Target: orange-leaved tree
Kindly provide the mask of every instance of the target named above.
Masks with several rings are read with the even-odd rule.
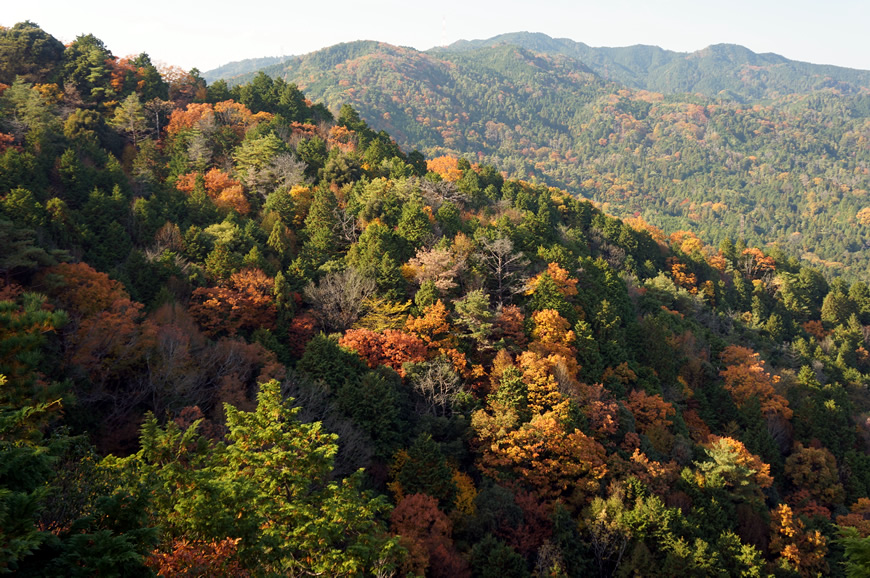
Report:
[[[71,322],[68,326],[64,347],[67,363],[78,368],[89,379],[88,387],[76,387],[75,393],[80,406],[100,413],[103,432],[109,437],[98,436],[97,442],[103,449],[118,450],[113,444],[117,441],[122,444],[130,442],[136,433],[137,418],[143,404],[150,405],[157,410],[165,409],[161,396],[155,394],[148,381],[149,363],[155,362],[156,330],[154,323],[144,318],[141,304],[131,300],[121,284],[84,263],[74,264],[62,264],[47,270],[43,281],[49,285],[48,291],[69,314]],[[51,286],[50,275],[58,275],[64,280],[61,285]]]
[[[793,414],[786,399],[775,391],[774,386],[779,380],[778,376],[772,375],[765,370],[764,362],[759,360],[759,355],[751,349],[734,345],[725,348],[720,357],[726,367],[719,372],[724,380],[724,387],[728,390],[738,407],[743,407],[752,396],[757,397],[764,415],[777,414],[789,420]]]
[[[441,355],[449,359],[457,373],[465,377],[472,377],[473,371],[469,370],[466,355],[457,349],[457,339],[449,321],[449,312],[440,299],[433,304],[425,308],[421,317],[409,316],[405,326],[407,332],[419,338],[425,343],[431,357]]]
[[[145,565],[161,576],[234,576],[242,578],[250,576],[250,572],[243,568],[237,558],[238,545],[241,539],[226,538],[222,540],[209,542],[193,541],[183,538],[176,538],[171,541],[170,551],[156,550],[145,559]]]
[[[668,260],[670,267],[671,276],[675,284],[687,290],[693,294],[697,293],[697,276],[689,270],[688,266],[671,256]]]
[[[85,263],[69,264],[63,263],[49,269],[47,273],[62,276],[63,284],[50,291],[71,317],[73,330],[67,343],[68,360],[85,369],[93,383],[101,385],[125,379],[145,358],[155,342],[154,327],[149,322],[143,321],[142,304],[132,301],[120,282],[110,279],[108,275],[97,271]]]
[[[804,523],[795,516],[791,508],[786,504],[782,504],[771,511],[770,539],[769,548],[770,553],[778,555],[778,565],[784,569],[798,572],[802,576],[814,576],[826,574],[829,569],[826,559],[827,551],[827,540],[818,530],[806,531]]]
[[[673,249],[678,250],[686,255],[690,255],[694,253],[699,252],[703,249],[703,242],[699,239],[695,233],[683,230],[679,230],[671,234],[669,237],[670,244]]]
[[[482,472],[507,484],[516,483],[527,488],[541,498],[549,501],[564,498],[578,506],[599,490],[600,482],[606,472],[605,451],[602,446],[579,430],[566,431],[563,421],[553,413],[537,414],[519,429],[509,431],[477,430],[484,435],[481,439],[481,455],[478,465]]]
[[[192,103],[187,105],[184,109],[178,108],[173,111],[167,127],[167,133],[171,136],[186,130],[192,129],[201,123],[205,125],[210,124],[214,118],[214,109],[212,105],[207,103]]]
[[[753,247],[745,249],[739,258],[739,264],[748,279],[758,279],[776,270],[774,258],[769,256],[765,256],[758,248]]]
[[[558,381],[563,384],[575,382],[579,369],[576,358],[575,335],[566,319],[553,309],[546,309],[533,313],[533,320],[535,324],[532,334],[533,341],[529,344],[528,351],[523,354],[521,359],[528,363],[532,361],[531,354],[541,359],[546,359],[552,368],[558,367],[558,373],[554,374]]]
[[[232,274],[226,284],[218,287],[200,288],[194,290],[191,300],[190,313],[208,335],[228,334],[233,336],[241,330],[253,331],[259,328],[274,329],[277,321],[277,310],[273,297],[274,280],[259,269],[247,269]]]
[[[218,208],[226,212],[234,210],[241,215],[247,215],[250,211],[250,205],[244,193],[244,189],[240,181],[234,179],[220,169],[212,168],[202,176],[206,192]],[[191,172],[177,177],[176,188],[182,192],[191,193],[195,188],[197,179],[202,175],[197,172]]]
[[[529,281],[527,287],[528,294],[534,293],[541,281],[544,275],[548,275],[555,285],[558,291],[565,297],[571,297],[578,294],[577,285],[579,280],[571,277],[569,272],[560,266],[558,263],[550,262],[546,270]]]
[[[608,438],[616,434],[620,424],[619,416],[620,412],[620,406],[613,398],[610,392],[601,384],[590,385],[582,384],[579,389],[581,396],[582,404],[581,408],[588,421],[595,439],[602,442],[609,442]]]
[[[447,156],[442,156],[426,161],[428,171],[439,174],[444,180],[452,182],[459,180],[462,176],[462,172],[458,167],[458,158]]]
[[[459,578],[471,576],[467,562],[459,555],[450,536],[453,532],[453,525],[445,513],[438,509],[438,500],[425,494],[413,494],[402,499],[390,516],[390,525],[395,533],[401,537],[399,542],[409,551],[403,570],[413,575],[442,576],[446,578]]]
[[[417,336],[431,349],[435,350],[445,347],[454,347],[455,339],[452,335],[447,308],[440,299],[433,304],[425,308],[421,317],[409,316],[405,327],[408,332]]]
[[[122,284],[118,281],[110,279],[108,275],[99,272],[86,263],[62,263],[49,269],[46,273],[58,275],[63,279],[63,285],[56,292],[52,291],[52,295],[58,299],[65,310],[73,317],[88,317],[111,307],[112,303],[119,299],[125,299],[129,298]]]
[[[518,357],[518,364],[522,372],[522,379],[527,387],[528,408],[535,413],[542,414],[551,411],[566,419],[569,408],[569,400],[561,392],[561,384],[572,386],[576,384],[562,357],[553,355],[545,357],[531,351],[525,351]]]
[[[444,576],[446,578],[457,578],[471,576],[467,563],[458,553],[451,538],[452,524],[449,518],[438,507],[438,500],[426,494],[413,494],[403,498],[391,514],[391,528],[400,538],[400,543],[409,551],[403,570],[414,575]]]
[[[663,453],[670,453],[674,442],[674,434],[669,430],[673,422],[671,418],[675,415],[676,411],[671,404],[665,401],[661,396],[656,394],[650,395],[642,390],[634,390],[629,395],[628,399],[625,403],[626,408],[634,415],[636,428],[641,433],[647,436],[655,449]]]
[[[497,313],[493,325],[493,334],[495,339],[503,340],[505,346],[510,349],[515,350],[523,347],[529,342],[524,329],[525,319],[523,314],[518,306],[512,305],[508,305],[500,308]]]
[[[381,332],[377,332],[367,329],[350,329],[339,339],[339,344],[358,353],[371,369],[383,364],[394,369],[404,377],[405,373],[401,366],[405,363],[415,363],[425,361],[427,353],[427,346],[418,336],[396,330],[388,329]]]
[[[671,417],[675,415],[676,411],[672,405],[664,400],[661,395],[655,394],[651,395],[642,390],[633,390],[624,405],[635,417],[636,428],[642,433],[647,434],[652,428],[659,428],[668,429],[673,423]]]
[[[559,355],[570,361],[576,366],[576,349],[574,345],[576,339],[575,334],[570,328],[570,323],[555,310],[551,309],[540,310],[531,315],[534,322],[532,333],[533,341],[528,348],[542,356]]]
[[[842,515],[837,517],[836,521],[838,525],[854,527],[862,538],[870,537],[870,498],[859,498],[858,501],[851,505],[849,510],[849,514]]]

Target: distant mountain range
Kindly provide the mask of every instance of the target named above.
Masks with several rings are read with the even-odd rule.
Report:
[[[285,61],[294,57],[287,55],[283,56],[254,58],[227,63],[209,71],[202,73],[202,76],[210,83],[220,79],[228,79],[257,71],[262,69]]]
[[[718,44],[690,53],[665,50],[656,46],[640,45],[625,47],[593,47],[566,38],[556,39],[540,33],[519,32],[501,35],[485,40],[459,41],[446,48],[448,52],[471,51],[481,48],[507,44],[546,54],[559,54],[579,60],[603,78],[621,83],[629,87],[665,93],[694,93],[745,100],[774,97],[786,94],[804,93],[826,87],[835,87],[849,92],[859,87],[870,87],[870,72],[828,65],[819,65],[791,60],[773,53],[758,54],[740,45]]]
[[[693,53],[679,53],[648,46],[597,48],[540,34],[517,33],[425,51],[370,41],[344,43],[268,66],[263,72],[295,83],[314,101],[324,102],[332,111],[350,103],[374,129],[387,131],[406,151],[416,147],[430,157],[448,154],[494,165],[510,177],[542,182],[603,203],[607,211],[618,216],[640,215],[666,230],[689,229],[704,233],[708,242],[741,237],[751,244],[780,243],[787,251],[821,265],[865,276],[870,236],[870,158],[870,72],[798,62],[773,54],[758,54],[737,45],[715,45]],[[234,63],[229,84],[249,81],[256,73],[256,61]]]
[[[593,71],[604,79],[614,81],[631,88],[649,90],[667,94],[696,93],[712,97],[728,98],[744,102],[778,97],[788,94],[803,94],[825,88],[835,88],[846,93],[870,87],[870,71],[795,61],[773,53],[758,54],[740,45],[718,44],[690,53],[670,51],[655,46],[639,45],[624,47],[593,47],[565,38],[553,38],[541,33],[518,32],[499,35],[485,40],[460,40],[444,48],[433,48],[423,54],[449,60],[452,53],[472,53],[503,45],[517,46],[538,54],[566,56],[577,61],[579,68]],[[344,54],[347,46],[355,46],[351,53],[361,57],[360,50],[371,50],[388,46],[382,43],[364,41],[338,45],[299,57],[267,57],[230,63],[205,73],[204,77],[210,82],[220,79],[242,81],[261,69],[274,76],[284,69],[292,70],[296,62],[309,61],[318,66],[335,64],[336,48],[339,54]]]

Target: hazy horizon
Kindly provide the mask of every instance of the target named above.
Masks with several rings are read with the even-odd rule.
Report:
[[[281,59],[298,57],[313,53],[342,43],[363,42],[369,41],[386,43],[391,45],[409,48],[424,52],[437,48],[445,48],[457,42],[473,42],[489,40],[496,37],[520,33],[539,34],[544,34],[556,40],[566,39],[575,42],[585,44],[591,48],[626,48],[634,46],[651,46],[678,53],[687,54],[698,52],[715,45],[725,45],[742,46],[759,55],[768,54],[773,54],[787,58],[792,61],[803,62],[816,65],[826,65],[853,69],[870,71],[870,68],[856,68],[833,63],[819,62],[813,62],[790,57],[789,55],[774,51],[757,51],[739,43],[727,42],[720,42],[712,43],[689,50],[677,50],[664,46],[653,44],[639,43],[620,45],[594,45],[582,40],[550,35],[545,32],[530,30],[512,30],[486,37],[474,38],[460,38],[444,45],[436,45],[426,48],[419,48],[412,46],[396,44],[373,38],[361,38],[354,40],[348,40],[315,49],[305,53],[267,55],[247,57],[228,61],[207,69],[199,68],[203,72],[208,72],[229,65],[249,60],[255,60],[263,58],[276,58]]]
[[[29,19],[65,43],[89,32],[100,38],[117,57],[147,52],[154,61],[207,71],[231,62],[254,58],[302,55],[343,42],[372,40],[424,50],[462,40],[484,39],[519,31],[541,32],[554,38],[566,38],[595,47],[616,47],[643,44],[679,52],[693,52],[715,44],[738,44],[758,53],[772,52],[793,60],[870,70],[870,36],[865,33],[870,18],[870,2],[855,0],[833,0],[822,6],[809,0],[797,0],[784,7],[780,2],[736,0],[726,7],[700,4],[689,0],[669,0],[660,4],[633,0],[616,0],[605,6],[592,1],[540,0],[531,11],[527,2],[504,0],[496,6],[445,0],[434,9],[412,9],[397,0],[373,0],[365,4],[340,0],[330,3],[327,10],[318,4],[286,5],[253,0],[242,5],[216,0],[207,6],[156,0],[139,10],[120,10],[118,6],[103,0],[78,3],[74,6],[59,0],[35,0],[3,7],[0,24],[5,27]]]

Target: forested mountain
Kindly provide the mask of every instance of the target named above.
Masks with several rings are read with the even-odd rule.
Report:
[[[460,40],[448,46],[432,48],[426,53],[439,56],[445,53],[476,52],[481,49],[507,45],[519,47],[540,54],[566,56],[581,62],[603,78],[637,90],[647,90],[668,94],[696,93],[709,97],[733,99],[744,103],[794,94],[805,94],[828,88],[835,88],[845,93],[855,93],[870,88],[870,71],[795,61],[773,53],[756,53],[743,46],[730,44],[712,45],[689,54],[663,49],[657,46],[639,45],[623,47],[593,47],[565,38],[554,38],[541,33],[517,32],[499,35],[485,40]],[[210,83],[217,80],[249,79],[251,75],[261,70],[273,75],[281,71],[283,61],[292,61],[293,57],[271,57],[260,59],[250,59],[225,65],[203,74]]]
[[[791,62],[775,64],[780,57],[753,55],[744,49],[718,46],[686,58],[655,49],[613,49],[613,54],[582,60],[582,45],[524,34],[501,37],[487,43],[425,53],[374,42],[359,42],[334,46],[267,69],[267,73],[294,83],[334,110],[349,101],[376,130],[387,130],[402,147],[416,147],[428,155],[464,155],[472,161],[490,163],[510,177],[539,181],[599,202],[609,213],[625,217],[637,214],[669,232],[689,227],[714,245],[727,236],[758,245],[778,244],[789,254],[851,278],[868,279],[868,191],[870,187],[870,91],[866,88],[868,72],[839,69],[845,76],[824,76],[826,68]],[[688,61],[698,64],[699,83],[718,83],[707,72],[738,76],[747,83],[730,87],[744,101],[761,94],[766,99],[752,104],[729,98],[636,90],[606,79],[605,67],[615,71],[617,61],[625,70],[648,71],[667,86],[667,75],[688,79],[680,67]],[[724,54],[739,68],[726,67],[713,56]],[[772,79],[784,79],[773,92],[789,92],[772,100]],[[514,39],[526,48],[500,42]],[[751,71],[733,72],[746,65]]]
[[[828,65],[819,65],[796,61],[771,53],[757,54],[742,46],[730,44],[713,45],[691,53],[683,53],[662,49],[656,46],[638,45],[626,47],[594,47],[567,39],[554,39],[544,34],[522,32],[500,35],[486,40],[460,41],[441,49],[451,52],[472,52],[478,49],[506,45],[518,46],[535,52],[552,55],[559,54],[581,61],[602,77],[634,89],[660,92],[665,94],[696,93],[709,97],[721,97],[746,102],[774,98],[791,94],[803,94],[834,87],[845,93],[854,93],[870,87],[870,72]],[[432,49],[431,53],[438,53],[440,49]]]
[[[377,132],[348,104],[333,114],[289,83],[263,75],[231,88],[174,67],[154,67],[146,53],[119,59],[94,35],[82,35],[66,47],[31,22],[0,31],[0,570],[20,576],[567,576],[859,576],[870,564],[870,290],[866,283],[831,280],[776,247],[764,250],[728,239],[712,246],[687,229],[667,234],[637,216],[621,220],[562,189],[504,176],[491,164],[404,150],[385,132]],[[530,80],[545,65],[557,73],[568,61],[513,49]],[[589,71],[577,76],[578,99],[606,99],[610,85]],[[341,49],[361,56],[406,50],[358,42]],[[490,71],[509,65],[511,52],[491,48]]]
[[[293,57],[290,56],[282,56],[280,57],[266,57],[247,59],[228,63],[206,72],[202,74],[203,78],[208,82],[212,82],[224,78],[231,78],[243,75],[260,70],[273,65],[279,64]]]

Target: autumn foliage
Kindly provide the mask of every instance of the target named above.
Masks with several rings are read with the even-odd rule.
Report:
[[[62,285],[56,289],[58,298],[74,316],[76,321],[69,343],[68,353],[70,361],[83,368],[94,383],[107,384],[127,376],[142,363],[154,345],[156,340],[155,327],[149,322],[143,320],[143,305],[132,301],[119,282],[83,263],[73,264],[62,263],[51,269],[50,273],[57,275],[62,279]]]
[[[456,576],[470,576],[470,572],[465,561],[457,553],[451,539],[452,524],[449,518],[438,509],[438,500],[425,494],[413,494],[403,498],[391,514],[391,525],[394,532],[401,536],[401,543],[408,549],[408,557],[405,563],[405,570],[416,575],[428,575],[449,578]]]
[[[224,286],[194,289],[190,309],[191,314],[207,335],[216,335],[220,334],[235,335],[240,331],[252,331],[261,327],[268,329],[275,327],[277,312],[272,293],[275,282],[259,269],[249,269],[233,274]]]
[[[417,336],[431,349],[435,349],[443,347],[448,347],[453,344],[453,338],[450,331],[451,327],[448,318],[448,312],[443,302],[440,299],[425,309],[420,317],[410,316],[406,323],[406,331]]]
[[[779,380],[778,376],[772,375],[765,370],[764,362],[759,360],[759,355],[750,349],[740,346],[732,345],[725,348],[720,357],[726,367],[719,372],[724,380],[724,385],[731,395],[738,407],[742,407],[752,396],[757,397],[765,414],[778,414],[787,419],[791,418],[793,414],[786,399],[777,393],[774,387]]]
[[[554,282],[559,292],[565,297],[571,297],[578,294],[577,288],[578,280],[571,277],[569,272],[556,263],[550,262],[546,270],[529,281],[527,287],[528,294],[533,294],[536,290],[541,281],[542,277],[546,275]]]
[[[181,538],[173,540],[170,552],[155,551],[146,560],[146,565],[159,575],[164,576],[194,577],[203,576],[232,576],[245,577],[251,575],[235,560],[240,539],[227,538],[221,541],[203,542],[191,541]]]
[[[173,111],[167,129],[168,135],[173,135],[185,130],[207,125],[213,122],[217,122],[228,127],[241,137],[249,127],[257,123],[258,119],[245,105],[230,100],[219,102],[213,105],[208,103],[189,103],[185,109],[178,108]]]
[[[803,576],[813,576],[826,573],[829,568],[825,558],[827,551],[827,539],[817,530],[806,530],[805,523],[795,516],[791,508],[787,504],[783,504],[771,511],[771,524],[770,547],[771,552],[779,556],[780,564],[786,568],[799,572]]]
[[[112,279],[105,273],[99,272],[85,263],[61,263],[46,272],[50,274],[56,274],[62,278],[63,284],[56,294],[68,312],[87,317],[92,316],[103,310],[110,308],[115,301],[129,299],[128,295],[120,282]]]
[[[441,156],[427,161],[427,169],[431,172],[438,173],[445,181],[455,182],[461,178],[462,173],[458,168],[458,158],[447,156]]]
[[[508,305],[503,307],[499,310],[493,323],[495,336],[498,339],[504,339],[507,346],[519,348],[524,347],[528,341],[525,330],[524,324],[525,318],[520,308],[515,305]]]
[[[247,215],[250,210],[250,204],[245,195],[243,185],[237,180],[232,178],[226,173],[216,168],[212,168],[203,175],[196,172],[188,173],[180,176],[176,182],[176,188],[180,191],[190,193],[195,189],[197,179],[202,176],[205,189],[209,197],[213,200],[216,207],[226,211],[233,210],[242,215]]]
[[[799,443],[795,446],[793,454],[788,457],[785,463],[786,474],[795,486],[807,492],[813,498],[825,505],[840,503],[844,496],[844,490],[840,482],[836,459],[828,449],[808,446]]]
[[[479,467],[487,474],[506,483],[515,482],[533,492],[542,499],[553,500],[562,497],[580,504],[597,491],[606,472],[604,447],[578,430],[567,432],[555,415],[549,413],[534,416],[531,421],[520,428],[505,434],[481,439],[483,445]]]
[[[865,538],[870,536],[870,498],[861,498],[850,506],[848,514],[841,515],[836,518],[836,523],[842,526],[850,526],[855,528],[859,532],[860,536]]]
[[[93,35],[83,35],[66,47],[30,23],[0,28],[0,513],[0,570],[28,575],[341,576],[812,576],[853,572],[870,535],[870,297],[862,248],[868,223],[865,101],[850,81],[803,82],[812,95],[770,100],[675,97],[601,82],[567,58],[502,46],[487,48],[489,65],[478,67],[471,52],[448,57],[378,44],[337,47],[339,92],[311,76],[304,83],[328,97],[316,105],[291,82],[259,72],[247,83],[207,82],[194,70],[151,65],[147,54],[116,59]],[[408,82],[397,74],[440,74],[458,81],[468,65],[487,83],[478,111],[463,113],[459,82]],[[540,79],[569,78],[574,84],[557,99],[568,103],[542,126],[533,119],[553,103]],[[799,71],[773,75],[756,66],[744,68],[741,84],[759,88]],[[416,118],[416,128],[392,138],[380,129]],[[338,96],[365,105],[334,110]],[[404,147],[422,137],[424,154]],[[351,78],[372,84],[363,92],[352,87]]]
[[[641,390],[634,390],[629,395],[626,407],[634,416],[637,429],[644,434],[655,428],[669,428],[673,422],[671,418],[675,415],[676,411],[672,405],[664,400],[659,394],[650,395]]]
[[[417,336],[400,331],[388,329],[381,332],[377,332],[366,329],[350,329],[339,339],[339,344],[358,353],[370,368],[375,368],[382,364],[391,367],[404,376],[403,364],[421,362],[426,359],[427,349],[425,342]]]

